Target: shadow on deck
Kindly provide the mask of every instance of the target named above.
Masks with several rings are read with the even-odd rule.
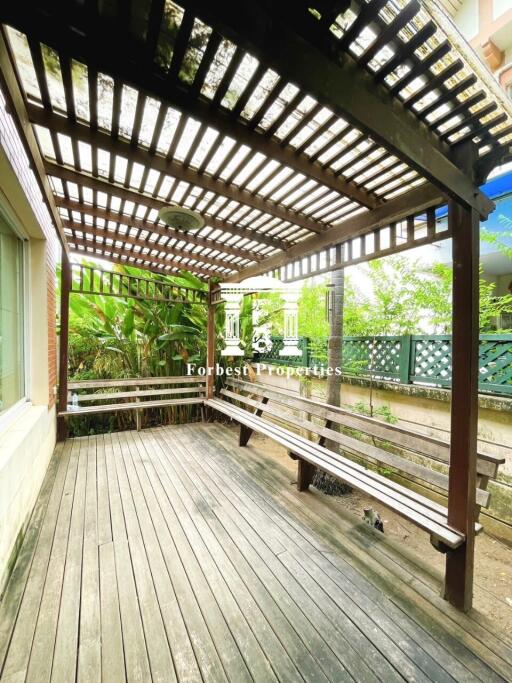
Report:
[[[486,619],[457,613],[436,594],[425,574],[413,574],[409,562],[399,557],[370,528],[335,513],[314,494],[297,494],[290,485],[290,475],[255,446],[239,450],[233,433],[218,424],[194,424],[68,440],[56,449],[0,611],[0,663],[3,681],[152,681],[354,681],[512,681],[512,650],[494,634]]]

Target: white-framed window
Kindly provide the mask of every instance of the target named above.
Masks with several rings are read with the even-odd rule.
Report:
[[[27,321],[26,298],[27,256],[26,243],[0,205],[0,421],[27,399],[26,344],[26,327]]]

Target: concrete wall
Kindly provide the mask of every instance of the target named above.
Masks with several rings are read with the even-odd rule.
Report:
[[[478,0],[465,0],[465,1],[459,11],[454,15],[454,21],[461,32],[468,41],[474,38],[478,34],[479,28],[479,15]]]
[[[483,512],[481,519],[487,531],[512,544],[512,398],[500,398],[481,394],[479,398],[479,421],[478,426],[479,448],[501,455],[505,458],[505,464],[500,467],[499,482],[490,482],[491,502],[489,510]],[[399,424],[418,432],[448,440],[450,428],[450,392],[442,389],[397,384],[390,382],[375,382],[371,393],[374,410],[385,406],[397,420]],[[341,391],[341,403],[347,407],[354,407],[359,403],[369,407],[370,399],[370,389],[368,381],[354,378],[343,383]],[[299,391],[299,382],[297,378],[277,375],[275,366],[274,372],[270,375],[264,372],[257,377],[256,381],[282,387],[294,391]],[[317,379],[312,381],[312,397],[325,401],[326,381]]]
[[[55,394],[56,372],[55,339],[55,259],[58,251],[54,234],[38,220],[20,183],[21,173],[28,173],[22,154],[12,154],[16,141],[14,131],[9,128],[5,113],[1,112],[0,126],[5,144],[11,144],[10,149],[0,146],[0,207],[5,218],[24,237],[26,245],[26,296],[25,307],[26,329],[26,401],[4,412],[0,417],[0,594],[5,586],[20,546],[55,445]]]

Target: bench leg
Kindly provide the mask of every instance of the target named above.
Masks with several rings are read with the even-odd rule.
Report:
[[[253,430],[245,425],[241,424],[240,426],[239,439],[239,446],[246,446],[253,432]]]
[[[311,483],[312,483],[316,468],[312,464],[307,461],[297,457],[298,468],[297,477],[297,488],[299,492],[307,491]]]

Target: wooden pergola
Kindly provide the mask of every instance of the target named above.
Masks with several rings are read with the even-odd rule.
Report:
[[[311,2],[194,1],[150,0],[143,2],[36,2],[29,9],[21,3],[4,3],[0,11],[0,68],[4,89],[55,224],[63,247],[62,340],[66,340],[71,254],[97,258],[169,275],[185,269],[212,283],[277,272],[284,281],[298,279],[451,237],[453,245],[453,371],[448,522],[467,538],[461,546],[446,555],[446,597],[461,609],[469,609],[472,598],[477,425],[479,220],[487,217],[494,204],[477,189],[490,171],[510,155],[512,124],[511,107],[432,0],[315,0]],[[201,212],[206,226],[194,235],[170,228],[158,220],[158,209],[173,203]],[[60,406],[67,401],[66,345],[61,343]],[[214,300],[209,307],[208,365],[214,362]],[[436,219],[436,209],[448,203],[448,223]]]

